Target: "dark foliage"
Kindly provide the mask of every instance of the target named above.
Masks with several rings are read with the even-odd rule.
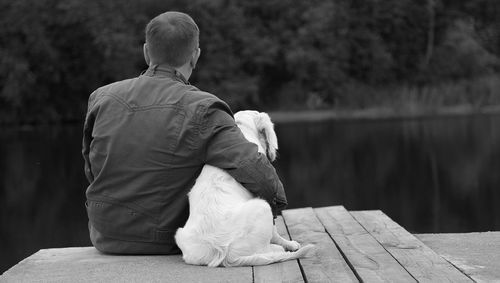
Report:
[[[345,107],[363,107],[378,99],[372,95],[382,96],[380,89],[398,86],[428,86],[488,76],[499,72],[500,40],[500,2],[495,0],[470,0],[462,1],[440,0],[415,1],[405,0],[313,0],[309,1],[275,0],[236,1],[224,0],[164,1],[142,0],[114,1],[87,0],[0,0],[0,122],[39,122],[78,120],[84,115],[88,95],[98,86],[137,75],[146,67],[142,58],[143,29],[149,19],[162,12],[172,10],[184,11],[193,16],[201,30],[202,57],[192,79],[195,85],[224,99],[236,110],[243,108],[258,108],[264,110]],[[360,89],[378,89],[360,94]]]

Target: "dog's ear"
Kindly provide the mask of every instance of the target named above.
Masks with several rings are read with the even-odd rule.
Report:
[[[255,122],[256,126],[259,136],[259,140],[261,144],[265,149],[267,156],[270,161],[274,161],[276,158],[278,146],[277,138],[276,134],[274,130],[274,126],[268,114],[261,111],[255,118]]]

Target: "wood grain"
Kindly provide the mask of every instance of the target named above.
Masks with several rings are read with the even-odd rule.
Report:
[[[474,282],[448,262],[395,222],[378,209],[374,211],[355,211],[350,213],[383,247],[416,279],[420,282]]]
[[[366,282],[416,282],[416,280],[381,246],[379,242],[368,233],[351,215],[343,206],[334,206],[314,209],[316,215],[343,253],[360,278]]]
[[[299,261],[303,269],[307,282],[358,282],[358,280],[340,253],[335,244],[326,232],[323,226],[316,216],[312,208],[302,208],[283,211],[283,216],[289,231],[291,238],[302,244],[315,244],[317,251],[316,255],[308,258],[300,259]]]

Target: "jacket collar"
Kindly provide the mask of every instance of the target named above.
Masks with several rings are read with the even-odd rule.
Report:
[[[173,68],[169,66],[165,65],[152,65],[146,70],[142,72],[142,75],[153,77],[167,77],[172,78],[181,82],[188,85],[190,84],[189,82],[180,72]]]

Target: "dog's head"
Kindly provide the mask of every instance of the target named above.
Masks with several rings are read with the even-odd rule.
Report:
[[[274,126],[270,118],[267,113],[249,110],[236,112],[234,117],[238,126],[249,141],[257,144],[260,152],[267,155],[267,156],[270,161],[275,161],[278,147],[276,132],[274,130]]]

